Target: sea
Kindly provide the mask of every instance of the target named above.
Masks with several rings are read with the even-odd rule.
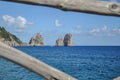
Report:
[[[120,76],[120,46],[80,46],[62,47],[51,46],[37,47],[28,47],[23,46],[25,47],[15,47],[15,48],[20,50],[42,61],[64,72],[76,78],[78,79],[76,80],[112,80],[117,77]],[[2,58],[0,58],[0,80],[43,80],[45,79],[36,74],[16,64],[6,60]]]

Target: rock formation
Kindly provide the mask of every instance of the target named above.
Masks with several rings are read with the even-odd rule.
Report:
[[[42,35],[39,34],[41,33],[37,33],[36,35],[32,37],[29,43],[31,46],[44,46],[44,40],[42,36]]]
[[[73,42],[72,34],[66,34],[64,38],[64,41],[62,38],[58,38],[56,41],[56,46],[73,46],[74,45]]]
[[[6,30],[4,27],[0,27],[0,41],[10,46],[18,46],[22,44],[22,41],[14,35],[7,31]]]
[[[68,33],[70,34],[66,34],[64,38],[64,42],[63,40],[64,43],[64,46],[73,46],[73,41],[72,34]]]
[[[56,41],[56,46],[64,46],[63,39],[64,38],[58,38]]]

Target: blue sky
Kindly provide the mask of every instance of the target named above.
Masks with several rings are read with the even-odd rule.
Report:
[[[67,12],[62,11],[57,9],[39,6],[28,5],[15,3],[6,2],[0,1],[0,26],[2,26],[6,28],[9,31],[14,34],[18,37],[24,42],[29,42],[30,38],[36,34],[36,33],[40,33],[44,38],[44,41],[46,45],[55,45],[55,42],[58,37],[65,37],[63,36],[67,33],[71,33],[73,36],[74,40],[74,44],[77,45],[83,46],[90,45],[96,45],[104,46],[115,45],[120,46],[120,17],[105,16],[89,14],[84,13],[72,12],[69,11]]]

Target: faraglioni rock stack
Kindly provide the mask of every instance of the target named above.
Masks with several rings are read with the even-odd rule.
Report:
[[[70,34],[66,34],[64,38],[64,42],[63,40],[64,43],[64,46],[73,46],[73,41],[72,34],[68,33]]]
[[[56,46],[64,46],[63,39],[64,38],[58,38],[56,41]]]
[[[60,38],[59,37],[56,41],[56,46],[73,46],[74,44],[73,43],[73,39],[72,34],[69,33],[65,35],[64,39]]]
[[[29,43],[31,46],[44,46],[44,40],[41,34],[39,33],[36,34],[36,35],[32,37]]]

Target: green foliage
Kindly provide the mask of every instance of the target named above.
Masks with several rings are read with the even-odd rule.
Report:
[[[20,39],[15,36],[16,35],[11,34],[13,39],[18,43],[21,44],[22,42]]]
[[[12,39],[18,43],[21,44],[23,42],[21,40],[14,35],[6,31],[7,30],[3,27],[0,27],[0,38],[3,38],[7,41],[12,41]]]

